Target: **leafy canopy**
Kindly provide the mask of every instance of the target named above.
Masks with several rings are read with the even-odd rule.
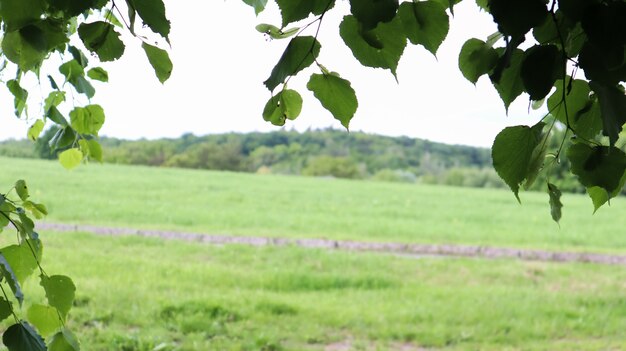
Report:
[[[547,100],[548,113],[535,126],[517,126],[504,129],[496,138],[493,145],[493,164],[500,177],[508,184],[519,201],[519,187],[529,188],[540,173],[544,173],[545,187],[553,219],[558,222],[561,217],[559,182],[549,180],[553,166],[567,158],[572,172],[587,189],[596,209],[619,193],[626,177],[623,161],[623,152],[615,146],[623,144],[623,127],[626,122],[626,97],[623,84],[626,80],[626,2],[622,0],[605,1],[547,0],[476,0],[476,5],[491,15],[499,31],[486,38],[469,38],[459,51],[459,70],[473,84],[486,74],[501,98],[506,109],[521,96],[528,98],[533,107],[539,107]],[[447,34],[454,5],[460,1],[429,0],[421,1],[375,0],[351,0],[349,13],[345,14],[338,33],[357,61],[363,66],[387,69],[395,76],[399,62],[407,44],[421,46],[435,55]],[[282,23],[268,32],[273,39],[284,39],[271,33],[282,33],[288,25],[303,28],[287,45],[287,49],[272,72],[270,91],[282,84],[284,90],[289,80],[315,62],[321,73],[311,73],[307,87],[328,111],[347,128],[359,104],[348,80],[328,71],[318,60],[321,51],[316,39],[325,14],[329,11],[337,11],[332,0],[309,0],[305,6],[294,7],[297,2],[276,0],[282,14]],[[303,38],[317,43],[297,54],[296,65],[286,66],[285,57],[294,55],[293,46]],[[550,148],[554,137],[560,137],[559,148]],[[255,7],[257,14],[263,10],[262,4],[246,2]],[[305,29],[310,29],[315,37],[304,37]]]

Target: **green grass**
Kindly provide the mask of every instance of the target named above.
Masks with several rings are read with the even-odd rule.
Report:
[[[109,350],[139,351],[166,350],[323,350],[332,345],[351,345],[346,350],[382,350],[423,347],[459,350],[589,350],[626,348],[626,301],[624,297],[626,272],[622,267],[581,264],[536,263],[508,260],[413,258],[376,254],[313,250],[297,248],[260,248],[233,246],[218,247],[191,243],[132,237],[99,237],[88,234],[50,234],[45,236],[46,254],[44,265],[49,274],[63,273],[72,276],[79,290],[70,323],[82,339],[84,350],[102,351]],[[35,278],[26,283],[26,290],[41,298],[41,291]]]
[[[521,194],[523,205],[518,204],[511,192],[503,190],[478,189],[284,176],[263,176],[247,174],[93,164],[70,172],[64,170],[55,162],[1,158],[0,183],[7,187],[20,177],[28,180],[33,198],[48,205],[52,221],[146,228],[169,229],[239,235],[301,237],[427,243],[452,243],[593,251],[626,252],[626,219],[623,215],[625,203],[621,197],[592,216],[592,202],[584,195],[564,195],[564,217],[559,228],[550,218],[547,194],[530,192]]]
[[[70,323],[83,342],[83,350],[162,351],[249,350],[417,350],[424,348],[459,350],[574,350],[626,349],[626,272],[622,267],[585,264],[563,264],[497,260],[435,258],[413,258],[370,253],[354,253],[304,249],[296,247],[266,248],[209,245],[133,237],[102,237],[83,233],[63,234],[44,232],[44,267],[49,274],[66,274],[74,278],[78,291]],[[11,184],[18,178],[27,178],[33,198],[49,205],[52,221],[249,235],[415,242],[456,243],[561,249],[624,252],[626,247],[622,198],[592,217],[590,200],[583,196],[565,196],[565,217],[560,229],[550,221],[546,194],[523,193],[524,206],[519,206],[510,192],[502,191],[291,177],[284,177],[92,164],[67,173],[55,162],[0,158],[0,184]],[[35,278],[24,285],[35,301],[44,298]]]

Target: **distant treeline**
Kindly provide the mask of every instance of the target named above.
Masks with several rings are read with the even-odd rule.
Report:
[[[491,166],[490,149],[439,143],[407,137],[393,137],[331,129],[302,132],[280,130],[268,133],[234,133],[200,136],[187,134],[175,139],[141,140],[132,141],[105,137],[100,140],[105,150],[104,161],[109,163],[248,172],[332,177],[356,179],[368,179],[397,182],[439,184],[474,187],[506,187]],[[34,143],[24,140],[0,142],[0,155],[16,157],[47,158],[51,159],[56,157],[47,144],[57,130],[49,129]],[[562,178],[567,173],[555,170],[550,181],[561,180],[558,185],[565,191],[582,191],[574,180]],[[539,179],[535,188],[540,188],[542,183]]]

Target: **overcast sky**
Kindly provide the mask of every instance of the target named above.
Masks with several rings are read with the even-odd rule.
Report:
[[[139,41],[131,37],[124,38],[127,46],[124,58],[104,66],[109,72],[109,84],[94,83],[98,91],[92,101],[105,107],[107,120],[100,135],[137,139],[142,138],[176,137],[189,132],[199,135],[234,131],[241,132],[279,130],[262,119],[261,112],[270,94],[263,84],[288,42],[284,40],[269,41],[253,28],[260,22],[280,24],[279,12],[273,4],[258,17],[240,0],[190,0],[180,1],[166,0],[167,13],[172,23],[171,42],[171,57],[175,65],[172,77],[163,86],[158,82],[141,49]],[[484,39],[496,29],[489,16],[478,11],[473,1],[466,1],[457,6],[448,37],[435,57],[421,47],[407,46],[398,70],[399,85],[388,71],[361,67],[338,36],[338,25],[348,9],[348,1],[338,1],[337,9],[324,19],[319,38],[322,44],[319,62],[352,82],[359,100],[359,108],[351,123],[351,129],[394,136],[404,135],[449,143],[483,146],[490,146],[497,132],[508,125],[535,123],[545,111],[528,111],[528,98],[522,95],[512,106],[507,117],[502,103],[487,77],[482,77],[476,87],[466,80],[458,70],[457,57],[463,42],[472,37]],[[308,128],[341,127],[305,87],[308,76],[317,69],[312,67],[290,82],[290,88],[300,91],[304,98],[303,112],[296,121],[287,123],[286,127],[304,131]],[[28,124],[39,116],[37,108],[31,109],[30,122],[18,120],[13,116],[12,102],[3,88],[0,97],[0,139],[25,136]]]

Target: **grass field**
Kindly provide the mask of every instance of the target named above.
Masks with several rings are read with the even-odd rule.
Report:
[[[409,258],[378,254],[334,252],[295,248],[219,247],[190,243],[133,237],[98,237],[87,234],[47,234],[45,267],[49,273],[65,273],[71,275],[78,286],[77,305],[73,310],[72,325],[82,337],[85,350],[151,351],[156,350],[416,350],[420,347],[457,350],[616,350],[626,348],[626,270],[622,267],[579,264],[533,263],[510,260],[494,261],[474,259]],[[39,291],[34,279],[26,288]]]
[[[404,350],[442,349],[452,350],[626,350],[626,268],[619,266],[400,256],[281,247],[216,246],[134,237],[110,237],[81,233],[69,234],[41,232],[45,247],[44,268],[51,274],[69,274],[79,288],[70,323],[83,340],[83,350],[160,351],[250,350]],[[0,184],[10,184],[22,177],[28,181],[33,198],[49,205],[51,221],[230,234],[430,243],[454,243],[611,252],[626,252],[624,202],[621,198],[592,217],[590,200],[583,196],[565,195],[565,216],[560,228],[551,222],[545,194],[523,193],[523,206],[519,206],[510,192],[505,191],[291,177],[285,177],[93,164],[67,173],[55,162],[1,158]],[[35,279],[24,287],[38,299],[43,298]]]
[[[621,197],[592,216],[592,202],[585,195],[564,195],[564,217],[559,228],[550,218],[547,194],[530,192],[521,194],[523,205],[518,204],[511,192],[502,190],[455,188],[449,187],[280,176],[262,176],[247,174],[93,164],[68,173],[55,162],[1,158],[0,184],[11,184],[21,176],[28,180],[33,198],[48,205],[51,213],[50,220],[63,222],[180,230],[239,235],[301,237],[427,243],[455,243],[536,248],[626,252],[626,219],[623,215],[626,203]]]

